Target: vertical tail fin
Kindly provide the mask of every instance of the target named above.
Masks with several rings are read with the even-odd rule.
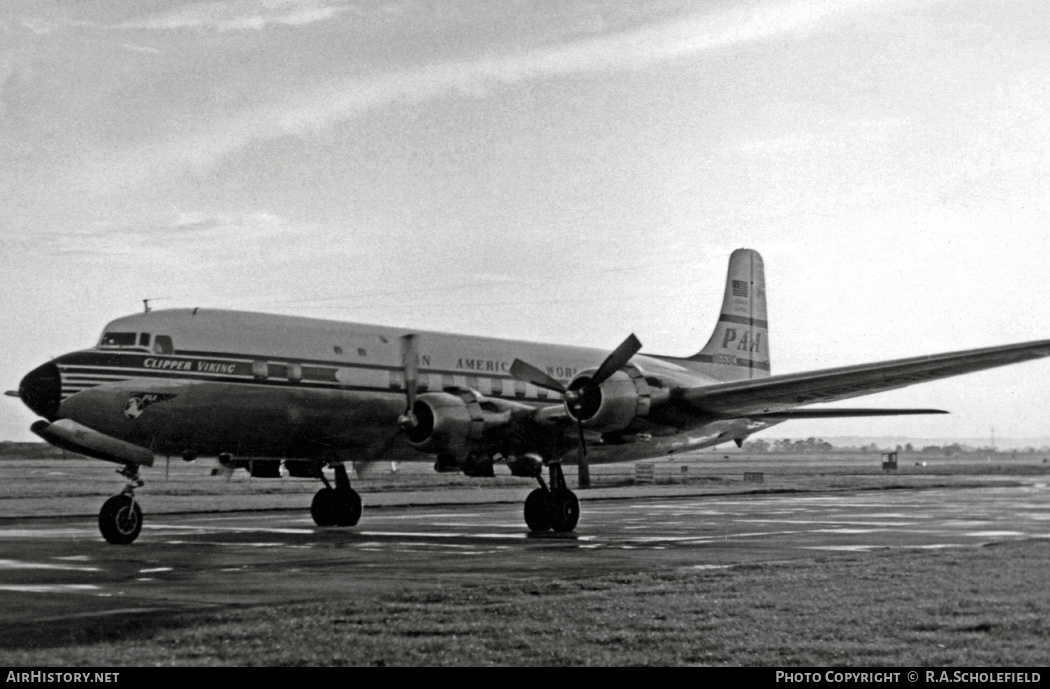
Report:
[[[687,359],[693,368],[719,380],[730,381],[770,376],[770,362],[765,280],[763,260],[757,252],[749,249],[737,249],[730,258],[724,297],[718,321],[711,338],[701,351]]]

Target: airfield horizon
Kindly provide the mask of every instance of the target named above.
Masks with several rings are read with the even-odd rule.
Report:
[[[900,453],[896,471],[882,470],[881,453],[852,451],[815,454],[693,452],[665,460],[591,466],[592,488],[578,489],[575,466],[566,465],[566,479],[582,500],[674,496],[901,489],[1003,485],[1050,475],[1050,461],[1043,453],[973,452],[946,457],[919,453]],[[211,474],[217,465],[203,459],[189,464],[173,457],[144,472],[145,486],[138,493],[145,513],[160,514],[257,510],[307,510],[320,481],[299,478],[261,479],[239,469],[229,476]],[[0,458],[0,519],[95,515],[99,505],[121,482],[115,465],[73,455],[67,459]],[[390,506],[516,502],[536,486],[536,480],[511,476],[505,467],[498,466],[495,478],[469,477],[456,473],[436,473],[428,463],[381,463],[359,465],[350,478],[363,497],[366,521],[369,508]]]

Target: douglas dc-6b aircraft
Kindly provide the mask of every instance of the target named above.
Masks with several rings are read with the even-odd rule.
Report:
[[[800,408],[810,404],[835,401],[1050,355],[1048,340],[783,375],[771,375],[763,261],[757,252],[741,248],[731,255],[723,303],[713,335],[697,354],[684,358],[638,353],[642,346],[633,334],[612,352],[256,313],[201,309],[150,310],[110,322],[96,347],[63,355],[28,373],[16,393],[42,419],[30,429],[54,446],[119,464],[127,486],[103,505],[99,515],[100,532],[111,543],[132,543],[141,531],[142,513],[133,490],[141,486],[140,467],[153,465],[155,455],[216,456],[228,467],[243,466],[259,477],[308,477],[324,483],[312,501],[311,514],[318,526],[355,526],[363,510],[360,496],[352,489],[344,462],[376,460],[412,448],[439,471],[461,471],[470,476],[493,476],[493,462],[504,462],[513,475],[535,478],[540,485],[525,498],[524,519],[530,530],[573,531],[581,514],[577,497],[565,484],[562,461],[579,463],[584,485],[586,463],[630,460],[742,440],[783,420],[944,412],[928,409]],[[322,471],[327,465],[334,469],[334,487]]]

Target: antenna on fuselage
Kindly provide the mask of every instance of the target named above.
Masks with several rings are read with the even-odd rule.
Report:
[[[142,300],[144,307],[144,313],[148,314],[151,310],[150,302],[159,300],[168,298],[144,298]]]

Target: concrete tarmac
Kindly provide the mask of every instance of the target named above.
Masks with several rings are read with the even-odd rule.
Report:
[[[130,546],[110,546],[102,540],[94,517],[8,519],[0,521],[0,628],[8,630],[0,646],[18,647],[17,630],[42,630],[86,617],[144,614],[368,595],[416,586],[462,583],[487,583],[528,578],[571,578],[669,568],[729,568],[746,563],[783,561],[888,548],[970,548],[1001,541],[1050,538],[1050,491],[1045,478],[1022,478],[1010,485],[974,487],[751,495],[684,494],[676,488],[581,492],[583,514],[575,534],[532,534],[524,527],[521,504],[494,490],[490,502],[428,505],[398,494],[364,495],[366,507],[360,525],[352,528],[316,528],[306,509],[196,514],[148,514],[140,539]],[[445,503],[449,496],[436,491],[431,499]]]

